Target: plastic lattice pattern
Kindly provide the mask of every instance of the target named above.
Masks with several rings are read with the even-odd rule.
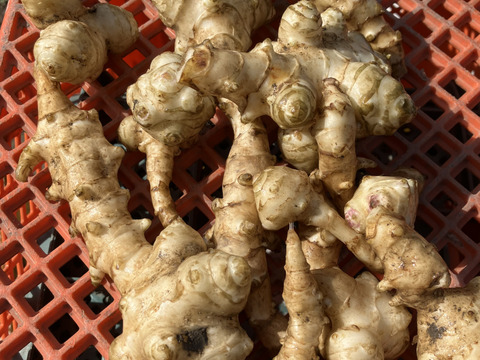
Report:
[[[18,0],[10,0],[1,31],[0,100],[0,355],[5,359],[107,359],[109,343],[121,332],[121,318],[118,309],[119,294],[108,280],[95,290],[90,283],[87,268],[88,256],[81,238],[71,238],[68,232],[70,217],[68,204],[47,202],[43,194],[52,181],[45,164],[37,166],[28,183],[17,183],[13,175],[20,153],[35,132],[37,118],[35,85],[32,77],[33,47],[39,33],[26,17]],[[418,115],[412,123],[401,128],[394,136],[368,138],[359,143],[359,153],[378,162],[379,166],[373,173],[388,173],[400,166],[413,166],[426,175],[427,180],[422,196],[415,229],[437,246],[454,275],[454,285],[463,285],[480,272],[480,47],[480,1],[438,0],[425,1],[407,0],[385,1],[386,19],[403,34],[408,72],[403,82],[419,108]],[[160,22],[152,5],[147,0],[111,0],[112,4],[121,6],[134,13],[142,34],[133,48],[120,56],[111,57],[98,81],[80,87],[64,84],[62,89],[84,109],[97,108],[106,137],[115,144],[118,124],[129,111],[124,98],[126,87],[144,73],[155,55],[173,48],[173,32]],[[198,144],[177,157],[171,188],[179,212],[189,224],[203,233],[214,218],[209,206],[213,198],[221,196],[222,173],[232,136],[227,124],[219,114],[212,119]],[[146,179],[144,155],[140,153],[127,153],[119,174],[120,183],[132,192],[129,207],[134,218],[151,218],[153,222],[146,235],[152,241],[161,229],[159,221],[153,218]],[[341,259],[341,267],[354,276],[363,267],[346,252]],[[275,37],[275,23],[257,32],[256,38]],[[272,269],[282,270],[282,258],[273,254],[270,260]],[[272,280],[277,299],[281,296],[281,274]],[[265,358],[259,345],[249,359]],[[414,349],[410,348],[401,359],[415,359]],[[275,1],[280,14],[288,2]]]

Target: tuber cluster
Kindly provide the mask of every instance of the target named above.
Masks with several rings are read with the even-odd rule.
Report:
[[[156,56],[147,72],[128,88],[126,96],[131,112],[119,125],[118,137],[128,150],[144,152],[153,208],[163,227],[152,245],[143,236],[150,225],[150,219],[133,220],[128,210],[129,192],[116,180],[124,151],[106,141],[96,110],[79,110],[61,90],[60,82],[80,83],[93,80],[101,73],[109,52],[122,53],[133,45],[139,32],[132,14],[121,8],[103,3],[86,9],[79,0],[57,1],[23,0],[24,7],[36,26],[43,29],[34,49],[39,120],[36,134],[22,152],[15,172],[17,180],[26,181],[34,165],[45,160],[53,180],[45,195],[49,201],[67,200],[72,214],[70,233],[82,236],[89,252],[91,280],[97,286],[107,275],[121,292],[120,310],[123,318],[123,333],[113,341],[109,353],[111,360],[245,359],[253,349],[253,341],[238,321],[240,312],[248,319],[251,334],[278,360],[293,359],[361,360],[398,358],[409,344],[410,307],[417,311],[417,355],[421,360],[472,359],[480,358],[480,282],[478,278],[462,289],[450,289],[450,271],[438,252],[413,227],[423,178],[415,169],[402,169],[388,176],[365,176],[357,185],[357,169],[376,166],[372,161],[356,157],[355,140],[369,135],[390,135],[415,116],[416,107],[398,79],[405,71],[400,33],[384,22],[380,5],[374,0],[301,0],[287,7],[280,20],[277,39],[267,39],[251,48],[253,31],[273,18],[274,8],[270,0],[152,0],[163,23],[176,31],[175,50]],[[218,110],[229,119],[233,132],[233,143],[225,165],[221,197],[211,201],[215,220],[206,234],[200,234],[183,221],[169,192],[176,155],[197,141],[206,123]],[[282,316],[274,302],[268,270],[268,248],[281,237],[276,231],[287,228],[285,266],[283,298],[289,317]],[[338,259],[343,244],[369,269],[355,278],[340,270]],[[275,124],[283,165],[271,154],[264,121],[269,116]]]

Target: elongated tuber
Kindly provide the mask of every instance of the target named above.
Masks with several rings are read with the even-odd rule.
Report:
[[[274,310],[270,282],[270,278],[268,273],[265,246],[272,234],[263,229],[256,210],[252,185],[253,177],[269,166],[275,164],[275,157],[270,154],[267,133],[260,119],[248,124],[244,124],[240,121],[241,115],[235,105],[231,101],[221,100],[220,105],[229,118],[233,128],[234,140],[227,159],[222,188],[223,197],[215,199],[212,203],[212,209],[215,215],[215,222],[206,235],[207,240],[214,243],[216,248],[233,255],[242,256],[248,263],[252,272],[252,285],[248,301],[245,309],[245,313],[253,329],[266,348],[273,352],[277,352],[280,345],[279,332],[284,331],[286,327],[286,319]]]
[[[294,359],[301,360],[308,360],[319,359],[318,352],[318,347],[322,336],[330,322],[326,317],[323,311],[322,295],[314,277],[310,272],[310,268],[304,257],[300,240],[298,236],[293,229],[289,229],[286,241],[286,266],[285,264],[286,275],[284,283],[283,296],[284,301],[289,313],[289,321],[286,336],[283,341],[282,347],[279,353],[274,359],[277,360]]]

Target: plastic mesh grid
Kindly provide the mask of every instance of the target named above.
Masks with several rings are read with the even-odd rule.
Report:
[[[0,352],[4,358],[55,359],[107,359],[109,343],[121,332],[121,318],[118,309],[119,294],[111,283],[105,281],[95,290],[90,283],[87,269],[88,257],[83,241],[70,236],[68,230],[70,219],[68,204],[47,202],[43,194],[52,181],[44,163],[37,166],[28,183],[17,183],[13,175],[20,153],[35,131],[37,118],[35,85],[32,78],[33,46],[39,31],[28,21],[18,0],[10,0],[1,30],[0,77]],[[454,274],[454,285],[462,285],[480,272],[480,101],[480,1],[435,0],[427,1],[404,0],[386,1],[382,3],[387,8],[386,19],[403,34],[408,72],[403,81],[419,108],[418,117],[391,137],[371,137],[359,143],[359,153],[378,162],[379,166],[373,173],[388,173],[400,166],[413,166],[427,176],[416,221],[416,230],[437,246]],[[125,88],[147,69],[152,59],[161,52],[173,48],[173,32],[161,24],[152,5],[147,0],[111,0],[112,4],[119,5],[134,13],[142,35],[133,48],[119,56],[111,57],[99,80],[81,87],[63,84],[64,91],[84,109],[98,109],[107,139],[115,144],[118,124],[128,112],[124,96]],[[214,218],[209,206],[213,198],[220,197],[223,169],[232,138],[231,130],[221,115],[213,117],[197,146],[182,153],[176,160],[171,191],[181,216],[202,233]],[[146,181],[144,156],[140,153],[127,153],[119,173],[119,181],[132,192],[129,208],[134,218],[148,217],[154,220],[146,235],[151,242],[162,228],[159,221],[154,219]],[[363,266],[345,252],[339,264],[354,276]],[[256,32],[258,39],[276,36],[273,24]],[[276,298],[281,295],[281,274],[272,280]],[[272,255],[271,268],[277,270],[282,268],[281,256]],[[257,345],[251,358],[266,358]],[[401,359],[415,359],[414,349],[410,348]],[[289,3],[278,0],[275,4],[281,10]],[[88,0],[85,5],[92,5],[96,0]]]

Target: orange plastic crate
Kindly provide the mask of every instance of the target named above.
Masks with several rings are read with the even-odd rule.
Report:
[[[18,183],[13,176],[20,153],[35,132],[37,117],[35,85],[32,78],[33,46],[39,33],[25,15],[19,0],[10,0],[1,30],[0,97],[0,348],[1,358],[56,359],[93,359],[108,358],[108,346],[121,331],[121,317],[118,308],[119,294],[110,282],[104,281],[99,289],[93,289],[88,274],[88,257],[83,240],[69,236],[70,211],[67,203],[49,203],[43,194],[52,181],[45,164],[38,165],[28,183]],[[371,173],[388,173],[400,166],[413,166],[427,176],[415,228],[437,247],[452,271],[455,285],[462,285],[480,273],[480,47],[480,1],[438,0],[425,1],[407,0],[393,1],[385,0],[386,19],[403,34],[408,73],[402,81],[419,108],[417,118],[390,137],[371,137],[360,142],[358,146],[361,155],[377,161],[380,166]],[[113,0],[109,2],[133,12],[140,27],[141,37],[130,51],[110,58],[99,80],[81,87],[63,84],[64,91],[84,109],[97,108],[106,137],[115,144],[118,124],[129,112],[124,96],[126,88],[145,72],[153,58],[163,51],[173,49],[173,32],[158,21],[155,8],[146,0]],[[222,175],[232,136],[228,123],[219,113],[214,117],[196,146],[182,153],[176,160],[171,191],[181,216],[202,233],[208,228],[214,217],[210,209],[211,199],[221,196]],[[146,180],[144,155],[138,152],[126,155],[119,173],[119,181],[132,192],[129,207],[134,218],[150,217],[153,221],[146,235],[151,242],[161,230],[160,222],[154,218]],[[270,256],[275,300],[280,301],[282,281],[282,254],[274,254]],[[364,267],[345,251],[340,260],[341,267],[354,276]],[[255,38],[276,37],[273,25],[258,31]],[[257,344],[250,359],[266,359],[261,347]],[[412,346],[401,359],[416,359]],[[275,2],[280,13],[288,3],[279,0]],[[96,0],[88,0],[85,5],[92,5]],[[273,143],[272,152],[279,151]],[[272,144],[276,135],[271,131]]]

